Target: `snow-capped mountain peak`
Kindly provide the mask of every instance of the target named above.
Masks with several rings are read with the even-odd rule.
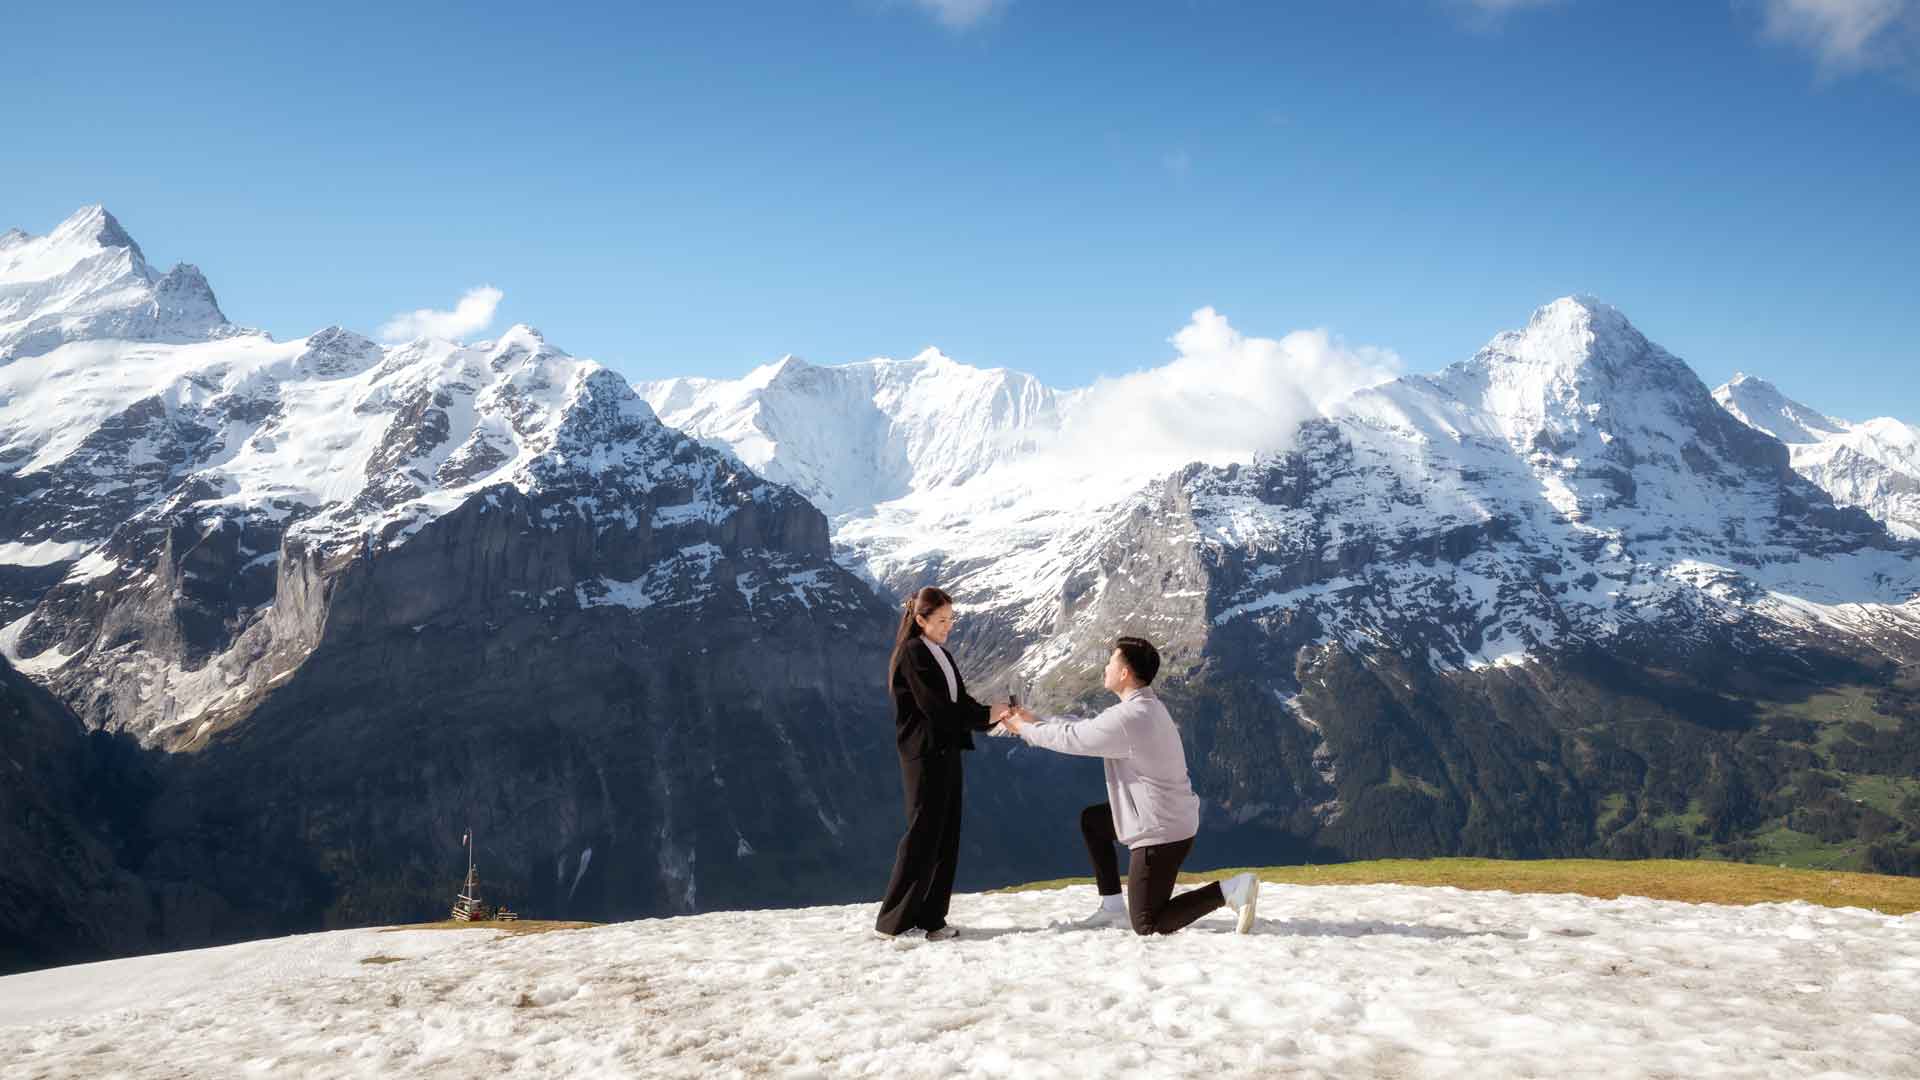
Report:
[[[1535,310],[1523,330],[1498,333],[1464,369],[1505,369],[1507,385],[1536,392],[1566,394],[1588,388],[1603,394],[1614,385],[1652,375],[1670,386],[1677,371],[1692,376],[1681,361],[1651,343],[1616,309],[1590,297],[1566,296]]]
[[[198,341],[240,333],[223,316],[210,286],[197,268],[183,262],[164,275],[152,270],[137,243],[113,215],[97,203],[77,211],[44,236],[35,237],[15,228],[0,243],[0,364],[49,351],[66,342],[82,340]]]
[[[144,255],[117,220],[101,206],[95,205],[77,211],[44,236],[36,237],[16,228],[8,233],[4,260],[0,260],[0,288],[17,288],[99,268],[103,262],[125,273],[142,273],[147,269]]]
[[[1846,432],[1852,426],[1845,421],[1833,418],[1789,398],[1774,385],[1766,380],[1740,372],[1731,380],[1714,391],[1714,397],[1727,411],[1751,427],[1766,432],[1785,443],[1811,443]]]
[[[935,368],[943,366],[959,367],[964,366],[946,354],[936,346],[928,346],[917,353],[911,358],[912,362]],[[991,371],[998,371],[1003,369],[984,369]]]
[[[1411,375],[1359,392],[1331,411],[1387,431],[1451,443],[1466,439],[1488,440],[1522,454],[1546,453],[1570,463],[1651,453],[1670,457],[1700,437],[1702,425],[1713,429],[1718,415],[1706,388],[1686,364],[1646,338],[1617,309],[1588,297],[1567,296],[1536,309],[1524,329],[1500,332],[1471,359],[1452,365],[1436,375]]]
[[[1884,417],[1856,423],[1824,414],[1791,398],[1769,382],[1741,373],[1712,393],[1721,408],[1746,425],[1786,443],[1794,470],[1828,492],[1839,505],[1859,507],[1881,522],[1893,535],[1920,540],[1920,427]]]
[[[114,247],[126,248],[145,258],[138,245],[114,216],[101,204],[96,203],[81,208],[67,218],[51,232],[50,238],[60,244],[90,244],[101,248]]]
[[[756,367],[740,380],[743,385],[765,390],[783,379],[790,379],[812,369],[812,365],[800,358],[791,354],[786,354],[774,362]]]
[[[1556,299],[1535,309],[1531,314],[1526,329],[1503,332],[1499,338],[1518,337],[1533,340],[1592,341],[1605,338],[1616,338],[1637,333],[1624,315],[1616,308],[1595,297],[1584,294],[1570,294]]]
[[[529,324],[516,323],[491,342],[476,343],[476,347],[485,347],[490,345],[496,354],[503,354],[520,350],[536,355],[552,349],[542,332]]]
[[[1418,591],[1441,579],[1462,603],[1432,621],[1452,628],[1432,643],[1434,663],[1472,665],[1572,636],[1606,638],[1638,623],[1643,603],[1689,603],[1706,592],[1696,566],[1780,565],[1873,548],[1874,538],[1820,510],[1817,494],[1787,474],[1780,446],[1729,418],[1687,364],[1649,340],[1611,305],[1570,295],[1536,309],[1523,328],[1498,334],[1477,354],[1434,375],[1409,375],[1347,395],[1302,428],[1293,448],[1217,471],[1173,462],[1151,476],[1091,474],[1053,452],[1096,397],[1057,393],[1018,373],[974,368],[932,353],[829,367],[773,364],[740,381],[674,380],[640,387],[668,423],[732,450],[761,472],[801,489],[834,518],[837,556],[900,592],[932,580],[956,592],[1004,661],[1036,674],[1066,661],[1083,631],[1089,642],[1150,611],[1160,634],[1191,626],[1189,648],[1243,613],[1295,607],[1316,611],[1324,634],[1350,644],[1406,638],[1413,630],[1336,603],[1317,608],[1319,591],[1351,588],[1342,560],[1375,557]],[[1195,542],[1223,561],[1256,563],[1242,586],[1235,570],[1203,571],[1185,554]],[[1477,550],[1472,571],[1425,566],[1435,550]],[[1901,602],[1909,573],[1857,596]],[[1153,419],[1149,397],[1107,430]],[[1768,577],[1765,586],[1795,592],[1794,570]],[[1546,551],[1559,553],[1551,577],[1536,582]],[[1413,609],[1398,592],[1380,610]],[[1517,598],[1530,589],[1543,597],[1530,611]]]
[[[384,353],[378,343],[335,324],[317,332],[307,338],[297,360],[303,372],[320,378],[353,377],[379,363]]]
[[[1056,432],[1071,395],[1058,394],[1030,376],[1008,370],[975,368],[929,347],[906,361],[884,357],[833,366],[817,366],[789,354],[733,380],[678,378],[640,384],[635,388],[664,421],[714,446],[726,448],[765,477],[794,486],[830,516],[863,510],[918,491],[952,486],[1032,449],[1035,442]]]
[[[424,529],[478,506],[519,508],[543,532],[586,529],[596,555],[626,590],[610,601],[591,589],[578,604],[657,603],[706,579],[663,571],[638,594],[633,582],[681,547],[760,551],[732,572],[776,578],[826,554],[825,522],[795,494],[775,488],[663,424],[620,374],[551,345],[531,326],[515,325],[493,340],[467,345],[430,337],[386,347],[336,326],[288,343],[253,335],[183,343],[75,341],[0,368],[0,444],[0,490],[20,492],[13,535],[0,548],[0,564],[74,567],[70,583],[95,599],[81,617],[1,619],[0,651],[35,676],[79,669],[120,672],[120,659],[93,656],[101,597],[143,597],[155,573],[171,573],[172,535],[191,532],[202,563],[218,548],[225,562],[192,571],[230,590],[210,600],[227,630],[197,637],[183,672],[150,655],[129,660],[158,691],[138,702],[116,692],[97,697],[89,720],[150,734],[257,690],[266,674],[249,634],[312,646],[319,623],[293,628],[278,594],[282,565],[321,567],[324,576],[363,554],[397,552]],[[540,595],[575,585],[572,562],[536,566]],[[156,603],[169,612],[173,585],[161,583]],[[758,598],[764,608],[791,592],[783,586]]]

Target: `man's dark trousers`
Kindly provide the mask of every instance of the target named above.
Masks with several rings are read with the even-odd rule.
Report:
[[[1134,930],[1141,935],[1170,934],[1225,905],[1225,897],[1216,881],[1176,897],[1172,895],[1179,869],[1195,842],[1189,838],[1176,842],[1131,848],[1126,882],[1127,904]],[[1101,804],[1084,809],[1080,823],[1094,870],[1098,891],[1103,897],[1120,893],[1121,887],[1115,850],[1117,842],[1110,804]]]
[[[962,753],[957,749],[929,750],[923,757],[900,757],[907,827],[897,849],[894,867],[876,922],[876,929],[891,936],[910,929],[935,930],[945,926],[956,872],[962,811]]]

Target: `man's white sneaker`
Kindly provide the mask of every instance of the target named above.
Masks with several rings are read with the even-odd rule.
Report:
[[[1260,888],[1260,882],[1256,874],[1247,872],[1235,876],[1221,883],[1221,890],[1228,906],[1237,913],[1237,933],[1249,934],[1254,924]]]
[[[1128,922],[1128,915],[1124,910],[1116,911],[1110,908],[1102,907],[1086,918],[1069,923],[1068,926],[1074,929],[1102,929],[1126,926]]]
[[[926,939],[930,941],[943,941],[958,937],[960,933],[958,928],[950,924],[940,928],[924,932]]]

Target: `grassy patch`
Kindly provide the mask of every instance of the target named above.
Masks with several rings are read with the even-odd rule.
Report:
[[[1857,685],[1845,685],[1813,694],[1801,702],[1775,704],[1774,711],[1822,722],[1835,722],[1842,723],[1859,720],[1877,724],[1886,722],[1888,718],[1881,716],[1873,706],[1873,688]]]
[[[1756,861],[1762,860],[1790,868],[1809,869],[1828,869],[1842,854],[1846,845],[1832,844],[1782,825],[1776,825],[1754,835],[1753,840],[1761,849]]]
[[[378,954],[361,959],[360,963],[371,965],[382,965],[401,962],[406,958],[390,956],[382,954]]]
[[[1830,756],[1832,745],[1845,737],[1845,725],[1856,721],[1868,723],[1881,730],[1895,730],[1900,722],[1877,711],[1874,707],[1872,689],[1861,686],[1845,686],[1836,689],[1814,694],[1803,701],[1787,704],[1772,704],[1765,713],[1810,721],[1820,726],[1813,748],[1824,758]]]
[[[383,928],[381,932],[392,932],[422,930],[494,930],[516,936],[562,930],[594,928],[602,924],[589,922],[537,920],[481,921],[470,922],[449,919],[431,923],[403,925]]]
[[[1858,775],[1851,778],[1848,790],[1849,796],[1891,817],[1899,818],[1901,802],[1909,796],[1920,793],[1920,781],[1879,775]]]
[[[1751,836],[1757,848],[1752,861],[1793,869],[1824,871],[1829,870],[1855,870],[1864,868],[1866,843],[1858,840],[1830,843],[1779,824]]]
[[[1696,835],[1706,823],[1706,816],[1697,799],[1690,801],[1685,812],[1661,814],[1651,819],[1650,824],[1652,828],[1668,831],[1684,835]]]
[[[1402,772],[1397,766],[1392,766],[1387,786],[1412,790],[1434,799],[1442,799],[1443,793],[1438,786],[1417,776],[1411,777]]]
[[[1540,893],[1573,893],[1607,899],[1631,896],[1699,903],[1745,904],[1799,900],[1831,907],[1864,907],[1895,915],[1920,910],[1920,879],[1860,873],[1783,868],[1703,860],[1505,860],[1448,858],[1424,860],[1380,860],[1318,866],[1257,868],[1262,881],[1291,885],[1397,884]],[[1071,878],[1017,886],[1001,891],[1014,892],[1090,883],[1091,878]],[[1224,878],[1244,868],[1181,875],[1182,882],[1197,883]]]
[[[1613,793],[1604,797],[1600,804],[1600,811],[1596,819],[1595,830],[1603,835],[1611,832],[1624,814],[1627,803],[1627,797],[1621,793]]]

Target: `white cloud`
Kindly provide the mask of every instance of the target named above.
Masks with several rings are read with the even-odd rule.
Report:
[[[386,341],[404,341],[425,337],[459,340],[486,328],[492,321],[497,307],[505,294],[493,286],[481,286],[466,291],[451,312],[425,308],[395,315],[379,328],[379,336]]]
[[[1301,422],[1324,414],[1325,407],[1359,389],[1390,379],[1401,371],[1401,360],[1391,350],[1349,346],[1323,329],[1296,331],[1279,339],[1247,337],[1231,326],[1226,317],[1209,307],[1195,312],[1189,324],[1170,339],[1178,355],[1162,367],[1097,381],[1069,411],[1057,450],[1100,471],[1154,472],[1196,461],[1222,465],[1288,446]]]
[[[932,15],[937,21],[951,29],[964,30],[980,23],[999,9],[1003,8],[1012,0],[911,0],[914,6]]]
[[[1912,66],[1920,54],[1920,4],[1912,0],[1763,0],[1761,11],[1763,37],[1812,52],[1823,74],[1838,75],[1873,69]]]

